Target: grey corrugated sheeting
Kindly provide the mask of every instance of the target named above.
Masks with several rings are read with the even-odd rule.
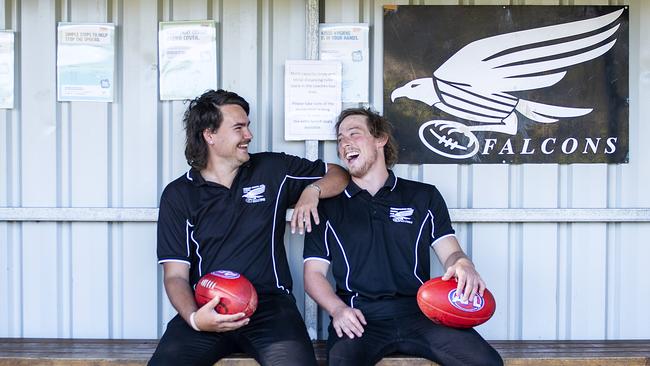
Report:
[[[0,220],[0,337],[150,338],[159,336],[174,311],[165,296],[155,255],[155,224],[150,221],[164,185],[188,169],[183,157],[182,102],[158,102],[157,79],[157,22],[169,20],[213,19],[218,22],[218,86],[238,92],[252,102],[253,150],[283,151],[304,156],[305,144],[283,140],[283,61],[305,58],[305,1],[249,1],[0,0],[0,28],[16,30],[16,110],[0,110],[0,207],[129,208],[135,211],[100,211],[108,221],[80,220],[60,221]],[[472,220],[456,223],[458,235],[498,300],[497,312],[491,321],[477,329],[489,339],[614,339],[650,337],[650,315],[643,304],[650,303],[650,281],[645,273],[649,249],[650,223],[635,221],[621,211],[600,211],[611,208],[641,208],[636,213],[647,216],[650,199],[649,145],[642,141],[649,132],[650,106],[640,102],[650,99],[650,2],[630,0],[630,163],[622,165],[399,165],[395,170],[401,176],[438,185],[450,208]],[[56,22],[111,22],[116,24],[116,103],[56,102]],[[371,106],[382,111],[382,6],[393,1],[323,1],[321,18],[328,22],[365,22],[371,24]],[[478,220],[480,212],[498,216],[498,209],[520,209],[533,215],[536,209],[577,209],[584,219],[509,223],[507,212],[498,220]],[[398,1],[402,4],[525,5],[621,5],[629,2],[562,0],[520,1],[465,1]],[[303,304],[301,237],[286,235],[298,303]],[[321,158],[337,162],[334,142],[320,143]],[[108,220],[122,214],[134,214],[132,221]],[[433,262],[434,275],[442,272],[439,263]],[[602,219],[614,212],[614,220]],[[597,210],[590,221],[589,209]]]

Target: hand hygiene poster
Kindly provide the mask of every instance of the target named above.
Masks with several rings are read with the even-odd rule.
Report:
[[[214,21],[200,21],[161,22],[159,28],[159,70],[160,100],[178,100],[193,99],[209,89],[216,89],[217,85],[216,25]]]
[[[369,99],[369,28],[368,24],[338,24],[320,24],[319,31],[319,60],[341,61],[342,65],[342,101],[345,103],[367,103]]]
[[[58,101],[87,101],[112,102],[114,93],[114,63],[115,47],[114,40],[115,28],[113,24],[85,24],[59,23],[57,37],[57,93]]]

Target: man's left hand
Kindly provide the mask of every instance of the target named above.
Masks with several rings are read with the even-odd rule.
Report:
[[[304,234],[305,230],[311,233],[311,218],[313,215],[313,221],[317,226],[319,223],[319,219],[317,207],[319,202],[319,198],[320,192],[315,189],[307,187],[303,191],[298,201],[295,206],[291,220],[291,233],[294,234],[297,228],[300,235]]]
[[[462,301],[473,301],[474,297],[478,292],[482,297],[486,287],[485,283],[475,268],[472,262],[467,258],[459,258],[456,262],[447,269],[442,279],[446,281],[454,277],[457,279],[457,293],[462,295]]]

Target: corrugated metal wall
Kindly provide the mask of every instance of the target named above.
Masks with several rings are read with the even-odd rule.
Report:
[[[159,102],[157,94],[157,22],[169,20],[215,19],[218,23],[219,87],[234,90],[252,102],[253,151],[274,150],[304,156],[305,144],[283,141],[283,66],[285,60],[305,58],[305,0],[254,1],[202,0],[0,0],[0,27],[16,31],[16,110],[0,110],[0,207],[156,207],[163,186],[187,169],[183,156],[182,102]],[[489,339],[595,339],[650,338],[650,277],[645,273],[650,252],[649,223],[457,223],[460,239],[498,300],[496,317],[478,330]],[[157,338],[173,312],[161,287],[161,272],[155,260],[155,223],[17,222],[0,221],[0,337],[66,337]],[[620,165],[398,165],[397,174],[438,185],[451,208],[591,208],[650,207],[649,145],[642,138],[649,134],[650,92],[650,3],[643,0],[630,1],[630,164]],[[116,23],[116,103],[56,102],[56,25],[58,21]],[[394,1],[320,1],[324,22],[368,22],[371,26],[371,106],[382,110],[382,6]],[[628,1],[541,0],[537,1],[399,1],[403,4],[622,5]],[[298,300],[302,303],[302,238],[287,236]],[[328,161],[336,161],[335,145],[321,142],[320,155]]]

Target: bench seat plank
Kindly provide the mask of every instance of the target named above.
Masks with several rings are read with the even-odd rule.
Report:
[[[20,338],[0,338],[0,366],[42,365],[47,366],[111,366],[115,365],[138,366],[146,365],[157,344],[157,340],[54,339]],[[598,366],[602,365],[627,366],[650,366],[650,340],[607,340],[605,341],[490,341],[504,359],[507,366]],[[381,361],[379,366],[432,366],[437,364],[420,358],[401,355],[392,355]],[[258,365],[250,358],[241,354],[236,354],[218,362],[216,366],[245,366]],[[314,344],[316,354],[320,364],[325,364],[325,344],[321,341]]]

